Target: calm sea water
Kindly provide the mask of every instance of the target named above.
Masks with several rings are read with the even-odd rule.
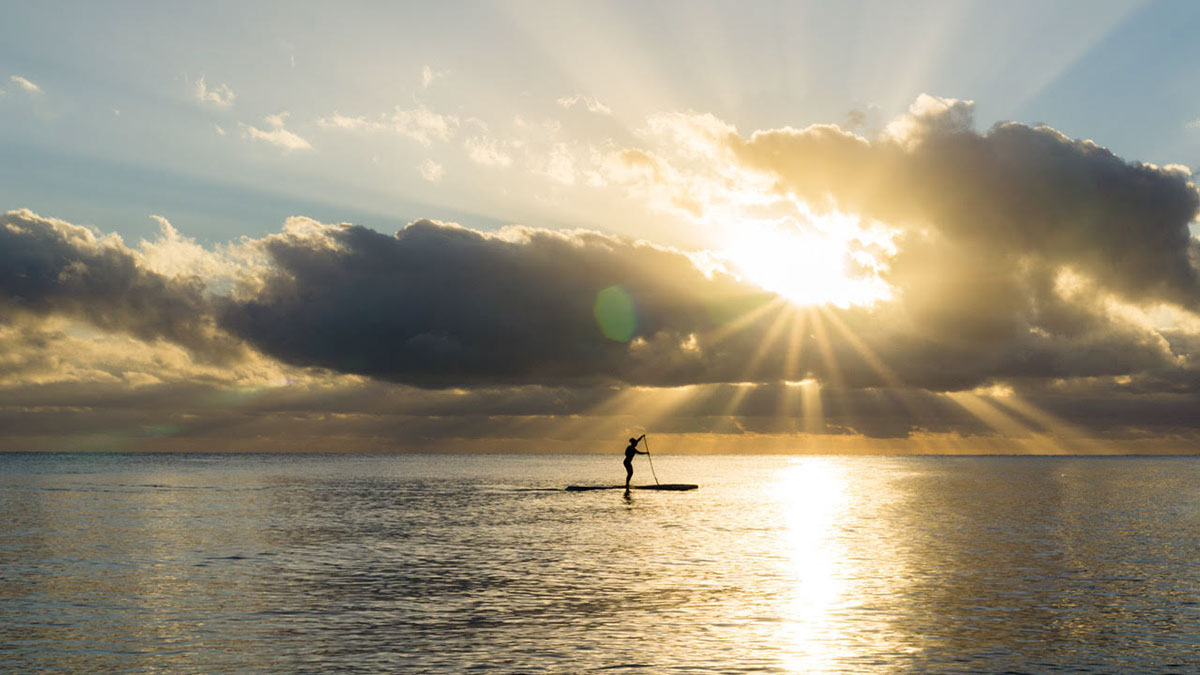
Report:
[[[268,456],[0,455],[0,665],[6,670],[165,669],[204,672],[237,670],[458,671],[823,672],[964,672],[995,671],[1200,672],[1200,458],[1112,458],[656,457],[655,468],[662,481],[701,483],[690,493],[561,492],[567,483],[614,483],[623,479],[619,449],[612,457],[484,456]],[[641,457],[635,482],[652,480]]]

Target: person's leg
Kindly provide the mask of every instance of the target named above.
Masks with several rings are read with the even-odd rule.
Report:
[[[626,483],[626,488],[628,489],[632,475],[633,475],[633,471],[631,463],[626,463],[625,466],[627,472]]]

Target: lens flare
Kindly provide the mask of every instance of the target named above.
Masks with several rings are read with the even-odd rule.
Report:
[[[621,342],[627,342],[633,337],[637,326],[635,305],[631,296],[622,287],[614,285],[606,288],[598,292],[594,306],[594,316],[602,332],[608,339]]]

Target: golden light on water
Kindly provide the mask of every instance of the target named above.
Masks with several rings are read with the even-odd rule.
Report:
[[[778,480],[772,492],[782,508],[784,529],[780,536],[782,573],[788,578],[788,594],[781,612],[783,623],[779,632],[780,650],[785,667],[794,672],[818,672],[828,668],[837,656],[832,650],[844,641],[831,638],[828,632],[835,623],[833,614],[846,593],[845,582],[838,569],[845,555],[835,538],[839,519],[847,501],[845,480],[836,466],[824,458],[809,458],[795,463],[777,474]]]

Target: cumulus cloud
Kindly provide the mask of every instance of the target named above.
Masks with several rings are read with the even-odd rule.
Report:
[[[205,76],[201,75],[193,85],[193,92],[196,99],[203,104],[209,104],[221,108],[228,108],[232,106],[236,98],[236,94],[228,85],[223,83],[209,88]]]
[[[510,228],[491,234],[433,221],[416,221],[392,237],[354,225],[333,226],[297,217],[280,233],[219,254],[203,249],[162,220],[163,236],[133,252],[112,241],[103,248],[126,265],[126,278],[147,279],[167,289],[155,302],[139,301],[158,310],[128,317],[83,293],[82,282],[36,304],[29,293],[10,293],[10,304],[80,317],[99,327],[210,349],[215,323],[229,340],[242,340],[285,363],[427,386],[605,381],[655,385],[814,379],[837,387],[909,386],[943,392],[967,389],[998,380],[1095,377],[1178,370],[1190,342],[1167,338],[1133,307],[1087,277],[1031,266],[991,267],[939,240],[906,242],[889,276],[900,288],[899,300],[871,308],[797,310],[772,295],[683,253],[595,233]],[[137,294],[96,283],[86,286],[95,293],[114,293],[118,309]],[[95,263],[65,262],[54,268],[55,279],[98,267]],[[28,225],[14,225],[9,236],[34,232]],[[39,220],[37,233],[58,232]]]
[[[262,129],[249,125],[243,125],[246,135],[251,139],[265,142],[287,151],[304,150],[311,149],[311,145],[307,140],[284,128],[289,113],[282,112],[274,115],[266,116],[265,121],[268,128]]]
[[[22,90],[31,93],[41,93],[42,89],[37,85],[24,77],[17,75],[13,75],[8,79]]]
[[[432,386],[494,382],[524,383],[605,378],[650,382],[686,379],[706,370],[704,359],[718,357],[688,347],[689,334],[713,328],[721,311],[763,299],[763,292],[719,275],[708,278],[682,253],[592,233],[564,233],[513,227],[492,235],[423,219],[390,236],[360,227],[311,224],[302,231],[274,236],[263,244],[276,266],[257,294],[227,304],[220,316],[222,325],[264,352],[291,363]],[[597,316],[598,292],[619,285],[630,305],[615,308],[611,321],[636,323],[620,341],[607,338]]]
[[[766,130],[746,136],[711,115],[675,114],[654,117],[644,131],[664,145],[608,153],[610,177],[662,186],[661,198],[701,213],[713,206],[703,191],[715,186],[757,194],[761,218],[801,212],[854,214],[888,229],[887,245],[870,252],[893,294],[872,306],[798,308],[732,274],[713,252],[688,252],[593,232],[510,227],[490,232],[421,219],[393,234],[293,217],[279,234],[241,242],[237,252],[206,250],[160,219],[160,238],[131,249],[112,237],[26,212],[9,212],[0,223],[0,346],[0,378],[51,387],[56,366],[45,355],[73,349],[79,336],[52,321],[103,331],[110,346],[60,372],[110,386],[181,387],[182,374],[153,382],[153,370],[117,355],[129,342],[148,341],[176,354],[235,354],[238,367],[338,380],[340,392],[282,402],[270,414],[280,430],[301,417],[317,428],[322,406],[372,418],[357,429],[374,439],[391,431],[414,442],[451,433],[479,440],[545,428],[544,417],[597,414],[616,395],[612,410],[642,410],[665,398],[675,402],[661,429],[735,435],[806,433],[888,439],[988,435],[999,425],[1034,445],[1074,423],[1136,445],[1155,432],[1195,444],[1200,345],[1199,241],[1190,234],[1200,201],[1188,169],[1126,161],[1092,141],[1071,139],[1051,128],[1005,123],[978,132],[970,101],[924,97],[871,138],[832,125]],[[462,143],[475,162],[496,164],[508,147],[479,135]],[[333,117],[322,122],[326,127],[395,131],[394,120]],[[555,180],[584,180],[579,165],[564,161]],[[428,181],[441,177],[440,164],[419,166]],[[803,400],[805,406],[780,415],[782,402]],[[268,119],[268,129],[283,130],[283,114]],[[324,419],[348,433],[353,423]],[[530,168],[551,173],[551,161]]]
[[[944,254],[925,255],[930,261],[956,265],[966,256],[981,266],[971,277],[1014,276],[1025,266],[1074,269],[1131,302],[1160,301],[1194,307],[1200,298],[1197,273],[1188,258],[1191,236],[1187,225],[1196,217],[1200,199],[1188,173],[1124,160],[1091,141],[1071,139],[1051,128],[1002,123],[981,134],[971,130],[971,102],[922,97],[907,116],[888,126],[885,136],[873,142],[830,125],[757,132],[748,139],[725,137],[741,161],[774,177],[777,189],[818,207],[835,207],[881,220],[904,229],[916,251],[919,243],[950,247]]]
[[[97,236],[91,230],[59,220],[43,218],[27,210],[10,211],[0,217],[0,305],[8,315],[32,317],[66,316],[76,318],[102,330],[125,333],[144,340],[166,340],[186,347],[213,359],[240,356],[236,341],[225,338],[213,327],[212,312],[200,281],[193,276],[167,277],[143,268],[138,259],[118,238]]]
[[[255,240],[245,239],[226,244],[219,244],[210,248],[202,246],[193,238],[183,235],[164,217],[152,214],[151,219],[158,223],[160,229],[158,238],[141,241],[136,249],[131,249],[141,268],[168,278],[189,279],[201,282],[207,294],[227,293],[237,284],[243,284],[254,278],[258,270],[267,263]]]

